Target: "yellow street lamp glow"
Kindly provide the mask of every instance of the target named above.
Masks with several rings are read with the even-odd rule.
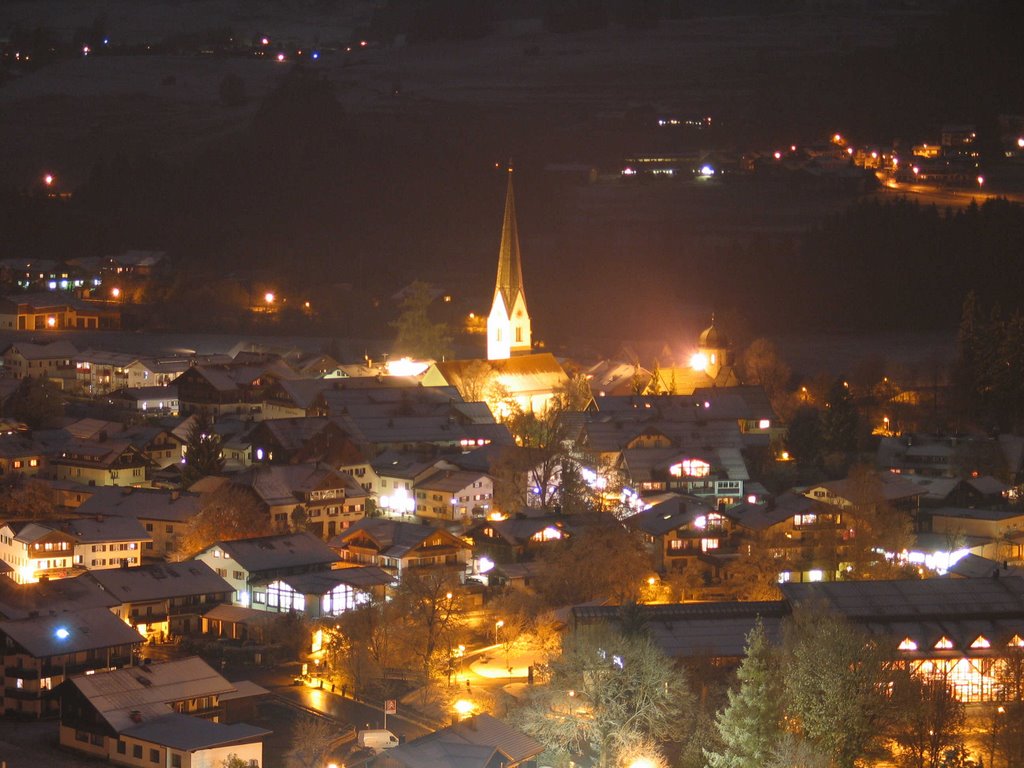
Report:
[[[706,354],[702,352],[697,352],[690,356],[690,365],[693,370],[700,371],[705,371],[708,366],[708,358]]]
[[[270,304],[274,303],[276,297],[273,292],[267,292],[264,297],[266,304]]]
[[[653,760],[645,757],[635,758],[629,765],[629,768],[655,768],[655,764]]]
[[[119,287],[113,287],[111,290],[111,294],[114,299],[119,298],[121,292]]]
[[[472,713],[474,706],[473,702],[463,699],[459,699],[453,704],[453,708],[460,716],[465,717]]]

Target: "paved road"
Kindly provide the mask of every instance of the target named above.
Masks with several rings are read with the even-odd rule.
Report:
[[[882,194],[905,196],[926,205],[935,205],[941,208],[965,208],[975,201],[981,206],[986,200],[1001,198],[1018,203],[1024,203],[1024,194],[1011,192],[1001,192],[983,188],[952,188],[903,182],[888,179],[883,182],[880,188]]]

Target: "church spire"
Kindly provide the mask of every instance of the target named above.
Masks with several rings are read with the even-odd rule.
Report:
[[[530,321],[525,300],[512,175],[513,169],[510,162],[508,169],[508,181],[495,289],[491,312],[488,319],[488,359],[505,359],[516,353],[529,353],[532,347]]]
[[[513,169],[510,161],[508,169],[508,180],[496,283],[495,293],[501,292],[506,308],[510,310],[518,294],[523,291],[522,268],[516,217],[513,183]]]

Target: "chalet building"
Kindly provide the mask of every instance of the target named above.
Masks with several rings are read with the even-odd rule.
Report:
[[[306,378],[292,379],[268,374],[263,392],[263,411],[265,419],[281,419],[326,416],[326,408],[320,395],[333,384],[331,380],[320,378]],[[301,376],[310,375],[296,370],[296,375]]]
[[[149,538],[141,525],[133,519],[99,516],[55,520],[36,520],[28,522],[9,522],[0,526],[0,559],[12,568],[11,578],[20,583],[33,583],[43,578],[56,579],[77,576],[84,571],[139,566],[144,544]]]
[[[300,417],[296,418],[267,418],[252,428],[247,437],[252,447],[253,456],[257,462],[284,464],[298,464],[310,462],[321,462],[336,467],[362,460],[362,455],[355,444],[338,424],[326,417]]]
[[[652,566],[660,573],[684,569],[701,559],[710,554],[737,554],[739,539],[735,523],[725,514],[698,497],[673,495],[641,512],[626,519],[625,523],[628,528],[641,532],[652,557]]]
[[[9,575],[16,583],[23,584],[36,582],[43,578],[63,578],[73,575],[76,540],[69,532],[32,522],[15,523],[4,523],[0,529],[0,558],[12,569]]]
[[[172,637],[201,632],[203,615],[215,605],[231,601],[232,586],[202,561],[182,561],[184,562],[144,565],[133,569],[123,568],[90,572],[89,576],[119,603],[113,610],[117,617],[151,641],[162,642]]]
[[[268,382],[267,375],[272,373],[281,378],[296,378],[283,363],[266,365],[224,364],[195,365],[183,372],[173,383],[177,386],[181,413],[186,414],[202,412],[216,418],[232,415],[260,421],[263,417],[264,392]]]
[[[11,344],[2,352],[3,368],[5,374],[17,379],[46,377],[63,388],[66,381],[71,378],[74,370],[74,359],[78,350],[68,341],[56,341],[48,344],[40,344],[21,342]]]
[[[531,561],[547,549],[573,537],[585,529],[619,524],[607,515],[582,513],[571,515],[548,515],[528,516],[522,515],[501,520],[477,521],[466,530],[462,537],[472,542],[474,560],[478,563],[485,558],[496,564]]]
[[[59,453],[49,460],[58,481],[70,481],[88,485],[130,486],[145,484],[150,463],[128,440],[118,439],[86,440],[74,439],[65,443]]]
[[[123,667],[131,663],[133,651],[144,639],[136,631],[119,619],[106,607],[83,607],[63,610],[40,609],[25,616],[0,621],[0,635],[3,639],[4,692],[3,707],[6,714],[40,717],[55,714],[60,711],[56,694],[58,687],[71,675]]]
[[[377,566],[400,577],[405,570],[426,567],[442,567],[464,572],[472,548],[466,542],[442,529],[421,524],[376,518],[366,518],[327,542],[346,563]]]
[[[923,493],[916,484],[890,472],[879,472],[861,479],[847,479],[825,482],[810,487],[804,493],[807,497],[841,509],[850,509],[866,505],[874,507],[883,504],[889,505],[896,509],[910,514],[918,530],[922,527],[920,511],[920,499]]]
[[[144,559],[164,560],[175,548],[179,538],[190,521],[200,509],[200,495],[179,491],[136,488],[107,488],[95,488],[89,498],[79,503],[75,511],[81,515],[103,515],[137,521],[146,532],[142,553]]]
[[[943,680],[952,686],[959,699],[967,703],[999,702],[1005,688],[998,682],[1002,667],[1024,647],[1024,577],[1003,577],[782,584],[783,600],[760,602],[708,602],[697,604],[639,606],[639,610],[653,642],[672,658],[682,662],[710,662],[718,666],[737,666],[744,656],[746,637],[760,619],[770,640],[781,643],[783,621],[795,611],[805,607],[829,611],[864,629],[887,653],[891,661],[926,679]],[[620,620],[618,606],[578,606],[572,609],[570,623],[574,628]]]
[[[223,764],[230,754],[257,768],[263,764],[263,739],[271,732],[243,723],[225,724],[225,703],[244,683],[230,683],[196,656],[184,659],[72,677],[61,693],[61,718],[59,740],[62,748],[124,766],[160,766],[168,768],[201,768]]]
[[[337,554],[320,539],[305,532],[295,534],[218,542],[198,555],[196,559],[205,562],[234,587],[233,605],[262,613],[299,612],[312,619],[336,616],[367,602],[373,597],[384,598],[385,587],[393,580],[381,569],[369,566],[336,569],[341,561]],[[226,625],[247,625],[251,623],[244,617],[240,621],[228,611],[222,610],[208,614],[205,618],[207,628],[211,622],[221,622],[214,627],[221,630]]]
[[[152,416],[177,416],[179,412],[179,404],[176,386],[147,386],[149,387],[125,388],[111,392],[107,398],[107,402],[116,407],[131,413]]]
[[[319,464],[297,464],[293,465],[257,465],[233,477],[231,481],[235,485],[249,489],[266,508],[272,524],[279,530],[286,531],[294,527],[303,527],[324,537],[333,536],[364,517],[368,493],[349,475]]]

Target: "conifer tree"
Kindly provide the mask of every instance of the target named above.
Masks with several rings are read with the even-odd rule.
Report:
[[[187,488],[203,477],[219,473],[224,465],[220,437],[214,430],[212,420],[204,413],[199,413],[189,429],[186,437],[185,466],[182,476],[182,486]]]
[[[705,751],[705,757],[710,768],[760,768],[767,763],[782,734],[783,710],[782,683],[780,678],[778,661],[767,640],[762,622],[758,621],[747,637],[746,656],[738,670],[739,688],[728,691],[728,705],[719,712],[716,721],[722,746],[721,752]]]

